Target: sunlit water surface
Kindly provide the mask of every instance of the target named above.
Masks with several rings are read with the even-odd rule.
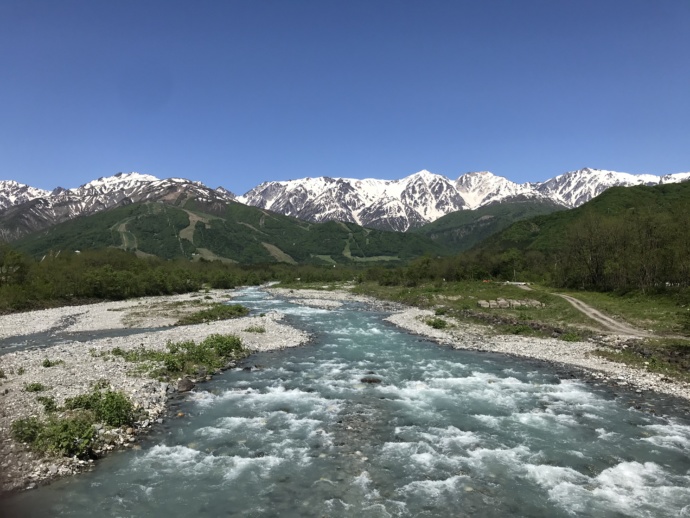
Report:
[[[138,450],[117,454],[100,462],[96,471],[21,494],[3,502],[10,516],[110,516],[232,516],[497,516],[559,517],[690,516],[690,424],[680,418],[660,418],[634,410],[610,393],[575,380],[561,380],[547,367],[494,355],[450,350],[405,334],[382,320],[384,315],[348,305],[336,311],[304,308],[277,300],[250,288],[236,301],[259,311],[278,310],[288,313],[291,322],[316,334],[315,342],[305,347],[251,356],[249,363],[261,369],[229,371],[196,389],[175,411],[185,412],[185,418],[171,419]],[[381,383],[361,382],[366,377],[380,379]]]

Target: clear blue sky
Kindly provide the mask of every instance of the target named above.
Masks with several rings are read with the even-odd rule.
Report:
[[[637,173],[663,174],[690,170],[690,0],[422,0],[297,0],[139,1],[0,0],[0,179],[12,179],[42,188],[74,187],[98,177],[132,170],[164,177],[186,177],[241,194],[261,181],[320,176],[399,178],[424,168],[454,178],[467,171],[488,170],[516,181],[540,181],[569,170],[591,167]]]

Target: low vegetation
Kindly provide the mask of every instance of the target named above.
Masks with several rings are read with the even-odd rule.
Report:
[[[123,393],[95,387],[92,392],[67,399],[63,407],[58,407],[54,398],[41,396],[36,399],[42,403],[48,418],[42,419],[33,416],[16,420],[11,424],[11,434],[16,440],[28,444],[31,449],[41,454],[84,457],[89,457],[97,441],[95,424],[103,424],[114,427],[131,424],[134,420],[133,405]]]
[[[127,362],[137,363],[141,364],[139,371],[148,376],[167,380],[181,376],[189,375],[193,376],[201,372],[213,372],[226,366],[229,361],[236,360],[246,357],[249,353],[243,346],[240,339],[236,336],[215,334],[208,337],[199,343],[193,341],[177,342],[170,342],[166,344],[166,351],[151,350],[142,347],[127,351],[117,348],[111,350],[112,355],[123,358]]]
[[[25,385],[24,390],[27,392],[39,392],[47,390],[48,387],[39,382],[34,382]]]
[[[251,326],[243,330],[244,332],[255,333],[265,333],[267,329],[263,326]]]
[[[45,420],[40,420],[34,416],[14,421],[11,428],[12,436],[17,440],[28,444],[31,449],[39,453],[60,456],[69,456],[86,457],[91,450],[95,433],[93,417],[88,411],[75,412],[68,416],[60,417],[52,415]]]
[[[439,318],[432,318],[427,320],[426,319],[426,324],[435,329],[444,329],[448,327],[448,323],[446,320]]]
[[[216,303],[198,311],[184,316],[177,321],[175,325],[185,325],[200,324],[229,319],[242,317],[247,315],[249,311],[246,307],[239,305],[229,305],[220,303]]]
[[[599,349],[595,354],[613,361],[624,363],[636,368],[661,374],[669,378],[690,383],[690,340],[677,338],[656,338],[634,341],[620,348],[614,349]]]
[[[47,358],[46,357],[42,363],[42,367],[49,368],[57,365],[64,364],[64,360],[51,360]]]

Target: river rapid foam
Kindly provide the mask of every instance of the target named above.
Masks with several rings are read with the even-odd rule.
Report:
[[[690,423],[682,416],[654,416],[632,409],[606,387],[594,387],[581,381],[560,379],[555,369],[499,355],[441,347],[401,331],[383,319],[388,315],[350,303],[330,309],[296,306],[250,288],[234,300],[260,312],[268,309],[284,313],[288,322],[314,335],[311,344],[300,348],[255,354],[244,364],[199,387],[174,409],[185,416],[169,422],[139,450],[126,452],[105,460],[98,470],[5,500],[9,510],[25,516],[325,516],[611,516],[690,516]]]

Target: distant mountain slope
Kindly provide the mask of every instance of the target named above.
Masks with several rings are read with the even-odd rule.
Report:
[[[561,175],[541,183],[518,184],[489,172],[475,172],[462,175],[455,181],[425,170],[395,181],[368,179],[364,180],[324,177],[282,181],[265,182],[238,198],[240,202],[264,208],[310,221],[326,221],[334,219],[355,222],[364,226],[402,231],[417,228],[434,221],[447,214],[463,210],[470,210],[497,203],[528,201],[560,205],[567,208],[579,206],[610,187],[617,185],[647,185],[678,182],[690,179],[690,173],[680,173],[666,176],[638,175],[586,168]]]
[[[131,203],[147,201],[162,201],[175,206],[185,206],[193,200],[207,206],[217,205],[211,212],[222,209],[228,201],[235,201],[312,222],[343,221],[385,230],[405,231],[420,227],[453,212],[476,209],[496,203],[526,202],[557,204],[569,208],[579,206],[610,187],[618,185],[653,185],[679,182],[690,179],[690,173],[680,173],[666,176],[638,175],[587,168],[566,173],[544,182],[519,184],[488,172],[467,173],[454,180],[424,170],[399,180],[355,179],[322,177],[283,181],[265,182],[238,198],[223,187],[212,189],[198,182],[175,178],[161,180],[155,177],[136,173],[121,174],[92,181],[74,189],[57,188],[50,192],[9,181],[0,181],[0,241],[11,241],[27,234],[76,217]]]
[[[226,202],[234,200],[234,195],[225,189],[211,189],[198,182],[175,178],[160,180],[154,176],[135,173],[120,174],[111,177],[98,179],[74,189],[64,189],[59,187],[50,192],[22,186],[18,189],[0,191],[0,199],[13,200],[0,213],[0,240],[10,241],[33,232],[79,216],[93,214],[113,207],[146,201],[163,201],[172,205],[183,205],[191,199],[206,205],[216,205],[219,210]]]
[[[19,249],[38,257],[53,251],[113,247],[154,255],[169,259],[178,258],[219,260],[247,263],[277,262],[326,264],[399,261],[427,254],[444,254],[445,249],[424,236],[366,229],[354,224],[335,222],[314,224],[230,201],[221,209],[210,213],[197,210],[204,207],[218,209],[216,205],[195,201],[182,208],[159,202],[135,203],[76,218],[32,234],[12,243]]]
[[[535,250],[546,254],[565,249],[570,239],[573,229],[587,225],[602,225],[606,221],[615,221],[620,228],[624,228],[627,222],[646,214],[657,215],[676,220],[680,223],[681,234],[690,237],[690,181],[677,184],[664,184],[652,186],[612,187],[580,207],[570,210],[535,217],[516,222],[505,229],[489,237],[477,246],[475,250],[493,253],[498,253],[513,248],[524,251]],[[648,230],[658,235],[666,231],[663,227]],[[594,236],[597,232],[596,228],[588,228]],[[613,253],[625,253],[623,250]]]
[[[424,235],[456,252],[468,250],[490,236],[504,229],[516,221],[554,212],[565,209],[564,207],[550,202],[529,201],[496,203],[472,210],[464,210],[448,214],[433,222],[412,231]]]

